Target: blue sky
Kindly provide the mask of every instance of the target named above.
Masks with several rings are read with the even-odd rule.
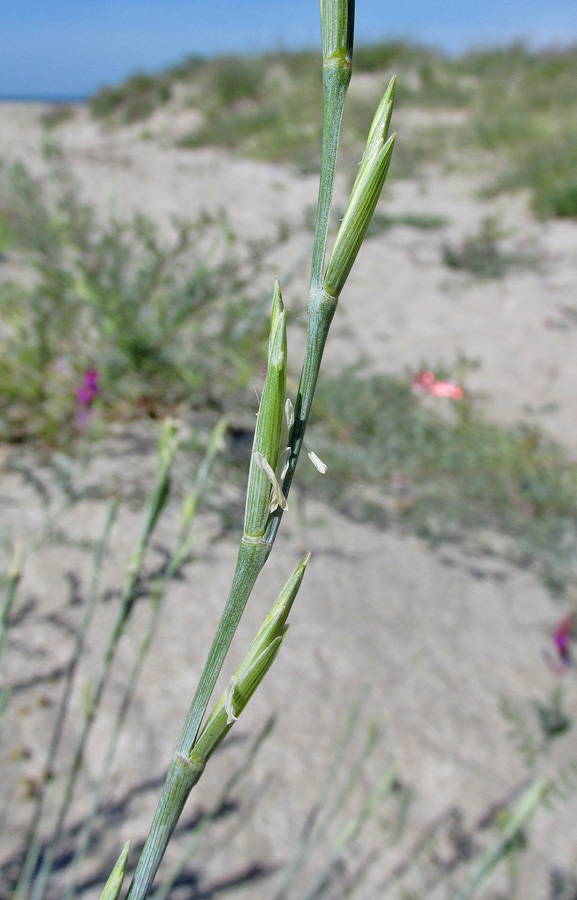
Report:
[[[119,81],[136,70],[155,70],[176,62],[189,54],[204,55],[232,51],[241,52],[315,45],[319,40],[318,0],[0,0],[0,96],[85,96],[106,83]],[[471,46],[490,45],[522,39],[535,46],[577,42],[577,0],[453,0],[356,0],[356,32],[358,41],[401,37],[431,44],[456,53]]]

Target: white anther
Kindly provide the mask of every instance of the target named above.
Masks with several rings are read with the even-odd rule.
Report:
[[[237,720],[238,718],[235,714],[233,706],[233,699],[234,693],[238,686],[239,682],[238,678],[233,675],[225,688],[223,697],[225,710],[227,714],[227,725]]]

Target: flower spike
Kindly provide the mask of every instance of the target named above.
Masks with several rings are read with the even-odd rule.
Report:
[[[395,82],[393,77],[379,106],[370,129],[366,147],[352,191],[347,209],[336,238],[324,279],[323,287],[330,296],[338,298],[344,285],[364,239],[388,172],[394,145],[395,135],[388,137],[388,133],[392,111]]]
[[[190,754],[190,761],[203,766],[238,718],[268,671],[278,652],[288,628],[287,621],[288,616],[301,584],[311,553],[307,553],[291,575],[257,633],[246,655],[226,686],[224,692],[206,723]]]
[[[286,316],[278,280],[275,285],[271,318],[267,372],[258,412],[248,482],[244,529],[244,540],[255,541],[263,537],[270,513],[279,506],[287,508],[276,474],[280,454],[285,448],[281,443],[284,437],[287,344],[286,339]],[[271,509],[271,483],[278,503]]]

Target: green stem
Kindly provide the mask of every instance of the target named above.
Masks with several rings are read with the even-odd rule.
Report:
[[[189,760],[209,701],[235,632],[257,578],[270,554],[283,513],[280,508],[270,516],[264,539],[252,542],[243,537],[230,593],[183,729],[167,778],[171,785],[169,790],[165,785],[126,900],[144,900],[151,886],[159,865],[190,791],[200,776],[192,780],[183,762]],[[351,73],[352,22],[351,11],[354,3],[350,0],[349,6],[350,34],[346,51],[325,58],[323,65],[323,88],[324,104],[322,153],[318,208],[311,274],[311,286],[308,309],[307,348],[295,410],[295,421],[291,441],[291,460],[284,484],[285,496],[291,484],[305,432],[328,332],[338,300],[321,289],[343,107]]]
[[[154,893],[153,900],[167,900],[170,893],[177,879],[192,857],[200,842],[206,835],[210,825],[217,821],[232,800],[232,792],[245,774],[250,771],[263,744],[269,738],[275,723],[275,717],[271,715],[253,741],[246,756],[242,760],[240,764],[230,775],[209,811],[202,815],[199,821],[195,823],[191,837],[167,876],[163,880]],[[237,828],[242,828],[244,819],[240,816]],[[229,841],[231,836],[229,831]]]
[[[160,442],[158,474],[155,486],[149,498],[142,533],[129,561],[119,609],[95,686],[85,716],[83,726],[70,767],[44,858],[34,886],[31,900],[42,900],[51,873],[64,826],[76,787],[86,747],[110,674],[118,646],[134,607],[138,592],[138,583],[146,551],[160,515],[168,499],[170,475],[177,447],[177,431],[171,423],[165,423]],[[22,893],[18,887],[15,900],[22,900]]]
[[[155,875],[177,823],[180,813],[184,806],[192,788],[199,780],[204,770],[204,764],[193,763],[187,758],[176,752],[169,768],[159,803],[131,885],[127,897],[133,898],[146,896],[152,884]]]
[[[324,101],[321,167],[316,226],[314,240],[311,280],[311,287],[316,288],[320,287],[322,280],[332,199],[343,108],[351,74],[350,61],[342,58],[332,58],[323,65],[323,93]]]
[[[4,647],[5,638],[8,630],[10,617],[17,590],[21,577],[21,569],[22,561],[20,552],[16,551],[8,573],[8,583],[5,598],[0,611],[0,658]]]
[[[291,441],[291,455],[288,469],[283,486],[283,493],[288,496],[301,450],[314,396],[323,355],[331,323],[336,310],[338,299],[320,289],[311,288],[308,307],[307,324],[307,346],[295,406],[295,416]],[[282,510],[278,509],[271,518],[265,538],[272,546],[276,537],[282,516]]]
[[[21,577],[21,571],[22,561],[20,551],[16,551],[12,563],[8,572],[8,583],[5,598],[0,611],[0,659],[1,661],[6,636],[8,631],[11,612]],[[9,702],[11,694],[11,690],[9,686],[0,684],[0,731],[2,724],[3,716]]]
[[[86,636],[91,622],[104,559],[107,548],[111,530],[115,520],[119,502],[113,501],[110,507],[103,531],[94,556],[91,579],[79,628],[76,636],[75,645],[67,671],[64,689],[59,705],[43,770],[51,774],[54,770],[63,733],[66,716],[69,710],[74,678],[84,650]],[[43,818],[47,795],[45,786],[35,801],[26,842],[28,850],[14,897],[26,897],[42,848],[42,832]]]
[[[143,900],[150,888],[169,841],[191,790],[201,776],[204,766],[199,770],[190,763],[190,757],[205,712],[231,642],[256,580],[270,553],[273,544],[264,542],[250,543],[243,539],[240,546],[236,568],[229,596],[177,746],[157,809],[127,896],[127,900]]]
[[[81,838],[71,865],[72,877],[64,900],[72,900],[77,884],[77,875],[80,864],[87,852],[99,807],[122,727],[131,704],[145,660],[154,636],[168,581],[174,577],[190,553],[192,542],[190,535],[191,528],[200,504],[205,496],[209,478],[222,443],[227,423],[223,417],[214,428],[204,457],[199,467],[192,492],[184,500],[182,510],[182,522],[177,547],[170,560],[166,570],[151,599],[152,609],[148,630],[142,642],[117,714],[116,725],[113,730],[98,783],[94,793],[91,812],[84,825]],[[147,520],[146,532],[150,524],[150,516]]]
[[[103,793],[108,781],[109,774],[123,726],[134,697],[142,669],[152,642],[155,633],[160,611],[162,596],[160,595],[152,599],[151,617],[148,628],[140,647],[138,655],[131,672],[122,699],[104,758],[99,778],[94,790],[90,810],[83,825],[77,847],[69,866],[71,874],[69,886],[62,900],[73,900],[77,887],[80,866],[87,853],[98,813]]]

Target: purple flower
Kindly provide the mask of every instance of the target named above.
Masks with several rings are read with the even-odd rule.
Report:
[[[100,392],[99,381],[99,374],[97,369],[87,369],[84,373],[82,380],[76,391],[76,398],[79,405],[85,410],[90,409],[94,401]]]
[[[565,666],[569,666],[571,662],[571,641],[574,635],[574,628],[573,615],[569,614],[557,625],[553,633],[553,642],[558,655],[559,661]]]

